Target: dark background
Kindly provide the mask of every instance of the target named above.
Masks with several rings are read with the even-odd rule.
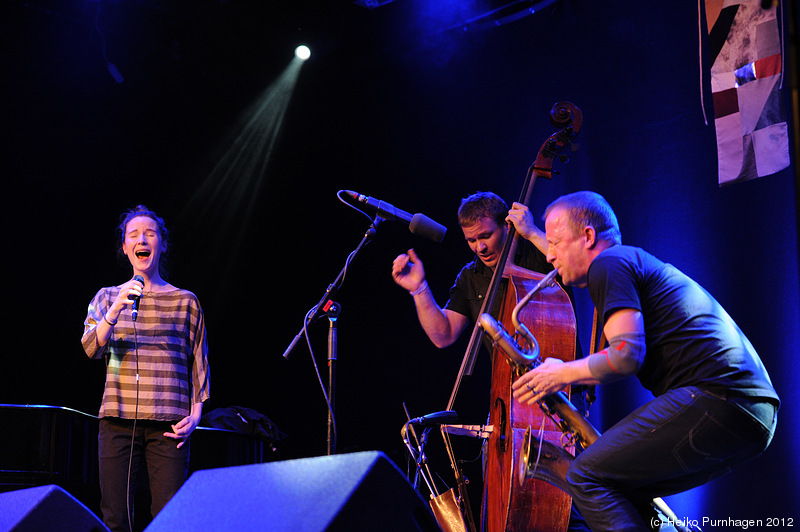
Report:
[[[795,169],[722,188],[717,185],[716,145],[705,44],[701,47],[696,3],[561,1],[514,22],[482,16],[502,3],[401,0],[370,10],[346,1],[143,1],[33,0],[5,2],[2,17],[3,113],[0,148],[4,191],[4,352],[0,375],[0,403],[58,405],[96,414],[102,390],[103,363],[88,360],[79,344],[86,307],[98,288],[127,281],[130,267],[116,259],[115,229],[121,212],[141,202],[164,215],[171,230],[171,282],[196,292],[205,310],[210,348],[212,399],[205,409],[242,405],[268,415],[288,437],[279,448],[282,459],[326,454],[326,409],[308,349],[301,343],[288,360],[281,356],[369,226],[370,220],[337,200],[338,189],[354,190],[428,216],[450,228],[441,245],[414,236],[401,224],[386,222],[350,266],[336,301],[340,303],[337,384],[338,452],[381,449],[404,469],[406,458],[399,431],[406,418],[446,408],[467,342],[440,351],[433,347],[419,328],[410,297],[390,280],[391,259],[413,246],[422,256],[434,294],[442,305],[457,271],[471,256],[454,218],[459,199],[477,190],[494,190],[509,202],[516,201],[526,172],[543,141],[554,132],[548,112],[555,101],[573,101],[584,113],[579,149],[552,180],[538,182],[531,206],[537,218],[557,195],[585,188],[601,192],[617,211],[625,243],[644,247],[694,277],[722,302],[759,350],[783,401],[776,438],[763,457],[706,486],[670,500],[680,517],[726,519],[800,518],[792,502],[798,500],[800,417],[796,385],[800,306]],[[635,382],[601,389],[590,418],[601,430],[648,397]],[[486,416],[486,356],[462,388],[456,406],[464,423],[481,424]],[[282,100],[272,84],[289,68],[296,44],[309,43],[313,53]],[[327,319],[309,327],[311,343],[325,381]],[[451,485],[453,476],[435,441],[430,444],[433,467]],[[585,293],[578,289],[579,325],[586,336],[591,313]],[[480,449],[470,441],[462,459],[476,459]],[[109,73],[107,60],[116,66],[124,79],[118,84]],[[790,77],[783,83],[789,117]],[[2,437],[13,437],[15,427],[5,425]]]

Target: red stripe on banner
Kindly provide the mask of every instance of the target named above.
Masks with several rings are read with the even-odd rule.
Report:
[[[760,79],[778,74],[782,71],[782,61],[780,53],[756,60],[754,66],[757,79]]]
[[[720,118],[732,114],[739,112],[738,97],[736,88],[729,89],[713,93],[713,102],[716,118]]]

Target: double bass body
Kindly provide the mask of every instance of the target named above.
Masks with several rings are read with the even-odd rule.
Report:
[[[519,483],[519,471],[528,465],[521,463],[523,448],[526,444],[526,433],[530,430],[537,432],[540,438],[561,447],[563,433],[537,405],[523,405],[513,399],[510,385],[522,373],[522,368],[497,348],[493,354],[490,423],[493,429],[486,446],[486,470],[484,488],[482,529],[488,532],[511,531],[532,531],[551,532],[566,531],[569,522],[571,499],[568,494],[550,483],[534,478],[526,478]],[[520,317],[538,341],[542,358],[555,357],[565,361],[574,360],[576,345],[576,325],[574,311],[569,297],[560,286],[556,285],[541,290],[538,296],[525,306]],[[502,323],[511,323],[511,312],[519,299],[532,289],[544,276],[540,274],[512,267],[502,308]]]
[[[511,385],[520,373],[520,366],[508,360],[500,349],[493,353],[489,421],[493,429],[487,441],[481,528],[485,532],[519,531],[530,532],[559,532],[567,530],[572,499],[557,487],[535,478],[527,478],[521,484],[517,481],[520,453],[528,427],[539,432],[545,441],[561,442],[562,432],[537,406],[523,405],[513,399]],[[576,347],[576,326],[574,310],[567,294],[559,285],[543,289],[535,300],[530,301],[519,317],[538,340],[542,357],[556,357],[566,361],[574,360]],[[536,178],[552,179],[552,161],[557,157],[563,162],[568,158],[560,153],[568,145],[574,150],[577,146],[573,141],[582,127],[582,115],[578,107],[569,102],[557,102],[550,110],[550,122],[558,128],[541,146],[524,182],[518,202],[529,205]],[[517,267],[509,258],[514,258],[519,237],[510,225],[504,248],[483,303],[482,314],[493,308],[502,281],[506,279],[507,285],[499,319],[507,326],[519,298],[529,292],[545,275]],[[482,336],[480,325],[476,323],[447,410],[452,410],[462,377],[471,372]],[[463,477],[449,447],[449,439],[442,431],[457,478],[462,507],[469,523],[473,524]]]

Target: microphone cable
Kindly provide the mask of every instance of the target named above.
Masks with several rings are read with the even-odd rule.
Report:
[[[135,442],[139,403],[139,346],[136,320],[134,317],[133,321],[134,343],[135,379],[136,379],[135,386],[136,391],[135,396],[135,406],[133,423],[131,437],[129,458],[126,487],[126,504],[127,518],[130,532],[133,532],[133,523],[135,520],[131,510],[131,485],[134,447]]]
[[[302,333],[304,335],[311,359],[327,410],[330,417],[331,427],[331,440],[329,445],[331,454],[335,454],[336,447],[338,442],[338,433],[336,417],[333,405],[333,400],[326,387],[317,362],[311,342],[308,330],[308,326],[311,322],[318,307],[314,307],[307,312],[304,321]],[[348,265],[352,257],[352,253],[348,258]]]

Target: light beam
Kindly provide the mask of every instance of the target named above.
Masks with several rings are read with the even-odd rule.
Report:
[[[214,220],[215,232],[209,238],[219,241],[209,242],[208,249],[226,249],[227,264],[223,266],[226,278],[230,273],[230,268],[236,261],[260,197],[260,192],[268,178],[268,168],[303,62],[294,57],[277,79],[269,86],[241,113],[221,147],[222,152],[205,178],[185,205],[179,217],[187,226],[196,228],[204,220]],[[222,291],[228,279],[219,279],[218,284]]]

